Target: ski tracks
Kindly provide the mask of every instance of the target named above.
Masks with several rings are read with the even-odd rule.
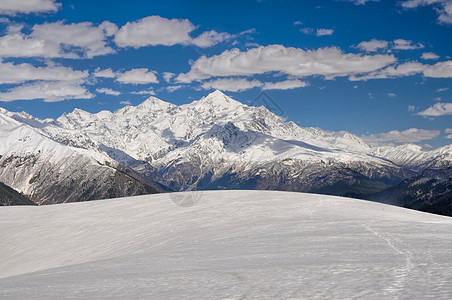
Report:
[[[370,223],[361,224],[362,227],[368,231],[384,241],[387,245],[396,255],[400,255],[404,257],[405,263],[399,267],[394,270],[394,280],[393,284],[386,289],[390,294],[392,299],[400,299],[406,284],[408,280],[408,276],[414,268],[413,259],[413,253],[407,246],[403,247],[403,242],[399,241],[393,236],[379,232],[372,226],[374,222],[368,222]]]

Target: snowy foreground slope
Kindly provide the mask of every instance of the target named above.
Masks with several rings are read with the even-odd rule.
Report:
[[[109,200],[35,207],[0,207],[0,299],[110,298],[123,299],[139,298],[176,299],[239,299],[244,298],[267,299],[281,298],[390,299],[452,299],[452,218],[434,215],[366,201],[329,196],[284,192],[256,191],[206,191],[194,193],[159,194]]]

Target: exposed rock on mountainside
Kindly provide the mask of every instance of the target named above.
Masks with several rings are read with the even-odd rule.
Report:
[[[19,193],[13,189],[0,182],[0,206],[22,205],[35,205],[35,203],[23,195]]]

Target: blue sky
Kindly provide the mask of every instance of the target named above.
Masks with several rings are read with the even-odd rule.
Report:
[[[373,145],[411,143],[436,147],[452,142],[452,0],[407,0],[403,1],[349,0],[286,1],[282,0],[240,1],[116,1],[68,1],[48,0],[0,1],[0,106],[12,111],[25,111],[39,118],[55,118],[78,107],[93,113],[103,110],[115,110],[129,104],[137,105],[151,95],[179,105],[196,100],[217,89],[246,104],[251,104],[263,90],[282,108],[284,117],[302,126],[311,126],[329,130],[346,130],[360,136]]]

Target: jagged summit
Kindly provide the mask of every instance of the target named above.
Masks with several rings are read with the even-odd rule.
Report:
[[[211,93],[197,101],[191,103],[188,105],[194,106],[198,106],[205,107],[222,110],[231,110],[246,106],[240,102],[231,98],[219,90],[215,90],[215,91]]]
[[[175,106],[174,104],[164,101],[156,97],[152,96],[151,96],[148,98],[136,107],[139,109],[155,109],[159,110],[169,108],[167,107]]]

